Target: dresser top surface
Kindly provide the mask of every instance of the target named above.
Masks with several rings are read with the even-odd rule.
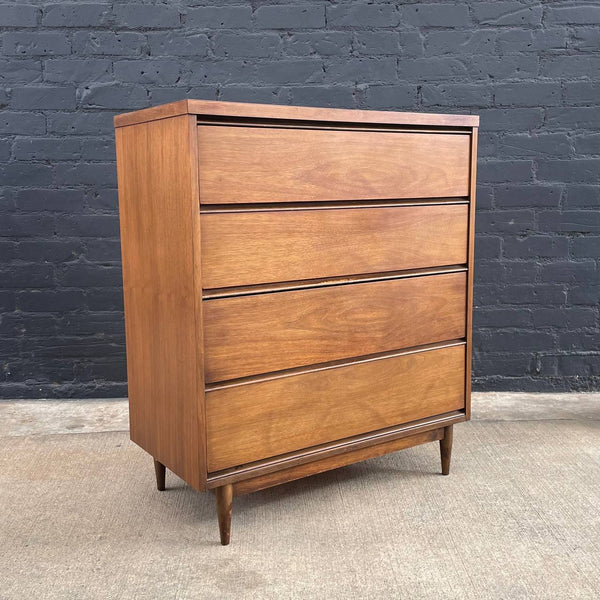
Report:
[[[115,116],[114,120],[115,128],[187,114],[200,116],[213,117],[248,118],[352,123],[367,124],[456,127],[478,127],[480,117],[472,115],[424,113],[323,108],[294,106],[200,100],[182,100],[175,102]]]

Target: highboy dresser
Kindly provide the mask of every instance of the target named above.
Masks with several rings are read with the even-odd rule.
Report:
[[[423,443],[440,441],[442,473],[449,473],[453,425],[469,418],[475,176],[478,116],[362,111],[186,100],[115,117],[124,287],[131,438],[154,457],[158,489],[165,489],[165,466],[197,490],[215,489],[221,542],[229,543],[232,497]]]

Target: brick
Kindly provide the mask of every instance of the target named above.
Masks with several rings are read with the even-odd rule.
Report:
[[[354,48],[357,53],[361,55],[373,56],[382,55],[400,55],[400,39],[398,33],[393,31],[356,31],[355,38]]]
[[[580,284],[595,280],[596,278],[596,265],[594,261],[583,261],[581,262],[567,261],[552,263],[541,265],[540,275],[541,281],[546,283],[559,282]]]
[[[532,30],[520,29],[513,29],[505,31],[500,31],[497,35],[497,40],[496,44],[500,53],[532,52],[539,53],[537,52],[563,51],[567,49],[568,32],[563,29],[536,29]]]
[[[600,212],[588,210],[568,210],[563,212],[557,211],[545,211],[540,213],[538,217],[540,231],[582,233],[600,232]]]
[[[532,331],[522,331],[506,332],[500,331],[494,333],[493,338],[484,338],[479,349],[484,352],[490,351],[517,352],[533,352],[538,351],[542,348],[550,349],[554,347],[554,340],[552,334]]]
[[[577,6],[547,6],[545,19],[547,23],[568,24],[579,24],[583,25],[600,24],[600,6],[595,5],[589,5],[581,4]]]
[[[242,83],[247,86],[247,81],[255,81],[257,68],[253,62],[245,61],[222,60],[220,61],[208,61],[192,64],[190,71],[189,80],[192,85],[197,84],[213,84],[225,85],[231,83]]]
[[[492,96],[490,87],[486,85],[454,84],[429,85],[422,85],[421,90],[422,103],[426,106],[446,106],[451,107],[455,106],[474,107],[487,106],[491,101]]]
[[[346,26],[353,27],[396,27],[400,21],[400,14],[394,5],[390,4],[344,3],[327,6],[327,21],[328,27],[342,27]]]
[[[532,161],[524,160],[494,160],[480,163],[478,167],[478,181],[489,183],[512,182],[518,181],[523,182],[533,182],[533,165]]]
[[[86,244],[85,255],[88,261],[95,262],[121,262],[121,246],[119,240],[89,239]]]
[[[21,4],[2,4],[0,7],[0,23],[2,27],[36,27],[40,11],[36,6]]]
[[[410,58],[417,58],[422,57],[424,53],[423,42],[423,37],[419,31],[412,31],[400,31],[399,34],[401,53],[403,59]]]
[[[153,5],[145,4],[130,3],[114,6],[114,11],[117,27],[121,28],[162,29],[168,29],[181,26],[181,17],[177,7],[166,5]]]
[[[595,327],[597,320],[597,315],[596,311],[590,308],[583,308],[579,307],[571,308],[544,308],[540,307],[533,310],[533,323],[536,328],[548,327],[552,328],[573,329],[591,328]]]
[[[597,351],[600,346],[600,333],[597,331],[592,333],[576,332],[572,332],[560,333],[558,341],[559,348],[570,352],[577,351]]]
[[[572,159],[568,160],[538,160],[537,176],[539,180],[543,181],[566,182],[600,182],[600,159]]]
[[[564,128],[571,129],[575,128],[590,129],[595,129],[600,128],[600,110],[596,107],[558,107],[547,109],[547,113],[546,122],[548,126],[553,126],[556,128]]]
[[[596,258],[600,257],[600,236],[591,236],[589,237],[580,237],[572,240],[571,245],[573,256],[577,258]]]
[[[575,152],[578,154],[590,155],[591,154],[595,155],[600,154],[600,133],[595,133],[593,134],[584,134],[575,136],[574,143]]]
[[[0,134],[40,135],[46,133],[46,121],[43,115],[39,114],[3,111],[0,115]]]
[[[147,83],[163,85],[167,85],[177,83],[180,78],[180,61],[161,59],[136,59],[134,60],[124,60],[114,63],[113,69],[116,80],[131,83]]]
[[[83,237],[81,238],[94,237],[103,238],[118,237],[119,233],[119,225],[118,216],[114,215],[92,215],[64,216],[56,223],[56,230],[57,234],[64,236]]]
[[[568,56],[560,56],[542,57],[540,61],[540,74],[545,77],[555,78],[560,77],[571,79],[578,77],[582,77],[587,79],[600,77],[600,56],[572,55]]]
[[[473,11],[475,20],[481,24],[492,25],[512,25],[533,26],[540,25],[542,20],[543,10],[542,6],[528,6],[516,1],[498,1],[496,2],[481,2],[473,3]]]
[[[512,106],[512,105],[537,107],[538,106],[555,106],[561,104],[561,87],[560,83],[548,82],[524,82],[520,83],[512,83],[500,84],[496,86],[494,92],[495,104],[498,106]]]
[[[476,201],[478,209],[489,210],[493,207],[493,202],[494,188],[491,186],[485,186],[478,183],[476,191]]]
[[[104,4],[66,3],[45,5],[43,9],[42,25],[48,27],[101,27],[107,25],[110,21],[112,15],[110,5]]]
[[[256,74],[258,81],[269,84],[273,83],[280,84],[291,84],[318,83],[323,80],[323,64],[321,60],[305,59],[301,60],[283,60],[275,62],[267,62],[258,64],[256,68]]]
[[[531,313],[517,308],[499,308],[493,307],[491,308],[479,308],[474,314],[474,327],[513,328],[528,328],[532,326],[532,322]]]
[[[51,183],[53,171],[51,166],[47,164],[23,162],[19,161],[6,164],[3,169],[0,166],[0,180],[4,185],[11,186],[22,186],[24,181],[33,186],[38,185],[44,186]]]
[[[12,237],[19,238],[40,236],[45,237],[49,237],[54,233],[55,219],[52,217],[44,215],[24,215],[16,214],[3,216],[0,220],[0,237]]]
[[[98,162],[90,163],[77,162],[77,163],[64,162],[62,163],[57,163],[54,170],[54,183],[59,186],[68,185],[93,185],[99,187],[113,187],[117,186],[116,169],[114,163],[102,163]]]
[[[584,207],[588,206],[593,207],[600,207],[600,186],[596,185],[572,185],[574,184],[566,186],[566,206],[569,208]]]
[[[570,304],[575,305],[587,305],[597,307],[600,303],[600,285],[592,285],[588,284],[581,286],[570,286],[568,292],[568,299]]]
[[[9,58],[7,59],[0,59],[0,84],[6,85],[15,84],[25,84],[37,82],[42,79],[42,65],[41,60],[16,58]]]
[[[502,238],[498,237],[478,235],[475,244],[475,250],[476,260],[481,259],[499,259],[501,255]]]
[[[110,138],[98,138],[87,138],[81,140],[81,156],[83,160],[104,161],[112,161],[116,160],[114,139]]]
[[[44,239],[40,240],[23,240],[19,242],[15,249],[15,255],[17,259],[26,262],[39,262],[41,256],[44,262],[54,263],[58,263],[70,261],[77,259],[82,253],[82,244],[77,240],[61,240]]]
[[[203,6],[189,9],[185,17],[186,25],[196,28],[217,29],[250,28],[252,23],[252,6]]]
[[[366,93],[366,101],[369,108],[374,109],[394,109],[411,108],[417,105],[417,89],[416,85],[408,85],[372,85],[367,88]]]
[[[61,283],[67,287],[80,287],[85,288],[90,287],[119,286],[122,282],[121,268],[116,266],[105,266],[83,263],[76,263],[78,264],[67,265],[58,276]]]
[[[346,108],[355,108],[355,89],[351,86],[301,86],[289,88],[289,95],[291,104],[295,105],[316,106]]]
[[[86,195],[86,204],[92,211],[109,211],[116,213],[118,206],[118,193],[116,188],[113,189],[109,188],[98,188],[87,192]]]
[[[76,102],[76,92],[74,87],[26,86],[28,87],[15,87],[12,92],[11,103],[11,108],[20,110],[55,109],[71,110],[75,108]]]
[[[47,211],[77,213],[82,211],[83,207],[83,194],[80,190],[66,189],[34,189],[19,189],[15,194],[15,205],[19,210],[36,212],[41,211]]]
[[[54,267],[51,265],[37,265],[14,265],[0,273],[1,278],[3,283],[3,287],[10,289],[45,288],[54,286]]]
[[[510,109],[484,109],[479,111],[481,128],[490,131],[527,131],[538,128],[542,124],[544,117],[544,111],[540,108],[512,108]]]
[[[524,237],[504,237],[504,244],[503,253],[505,257],[510,258],[568,258],[568,238],[564,237],[549,235],[531,235]]]
[[[35,33],[23,32],[7,32],[2,35],[2,45],[3,53],[7,55],[24,56],[49,55],[63,55],[70,54],[71,46],[67,37],[61,33],[56,32],[36,31]]]
[[[451,30],[441,31],[432,31],[427,34],[425,38],[425,55],[436,57],[444,54],[473,56],[475,54],[495,54],[495,45],[496,33],[486,28],[486,30],[472,31]]]
[[[471,22],[468,6],[464,4],[424,4],[423,3],[406,5],[401,7],[401,19],[402,23],[422,27],[467,27]]]
[[[466,77],[466,67],[464,63],[454,58],[446,57],[439,58],[422,58],[401,60],[398,65],[398,76],[400,80],[413,81],[421,84],[425,76],[429,81],[446,80],[457,77]]]
[[[73,33],[73,53],[83,55],[108,55],[121,56],[140,55],[146,42],[146,35],[136,32],[121,32],[102,31],[84,32],[82,31]]]
[[[523,207],[543,207],[558,208],[562,192],[561,186],[521,185],[508,185],[496,186],[495,193],[496,207],[500,209],[504,208]]]
[[[286,54],[290,56],[346,56],[351,53],[352,41],[352,33],[344,31],[321,31],[317,32],[309,32],[293,33],[288,36],[284,36],[283,43],[283,47]]]
[[[112,289],[108,288],[93,288],[86,290],[85,302],[90,310],[111,311],[115,310],[122,311],[123,309],[123,292],[121,287]]]
[[[113,115],[109,113],[85,112],[80,112],[76,113],[55,113],[48,116],[47,121],[47,134],[70,135],[91,135],[114,134],[113,119]],[[101,94],[99,100],[103,100]]]
[[[600,44],[600,28],[596,27],[582,28],[576,27],[572,36],[570,45],[577,50],[587,50],[596,51]]]
[[[15,140],[13,147],[13,157],[17,160],[72,160],[81,157],[81,145],[78,139],[60,138],[22,138]]]
[[[306,4],[302,3],[301,5],[287,5],[261,6],[256,9],[254,13],[254,18],[255,26],[262,29],[294,29],[319,28],[325,26],[325,6],[321,4]]]
[[[150,54],[154,56],[185,56],[202,57],[207,56],[209,49],[209,40],[207,34],[199,33],[180,32],[177,31],[173,32],[152,32],[148,34],[148,42],[150,49]]]
[[[239,57],[271,57],[275,56],[280,52],[281,46],[281,38],[276,34],[252,34],[230,33],[222,33],[214,37],[214,49],[215,55],[219,56],[236,58]]]
[[[228,85],[221,88],[220,99],[224,101],[253,102],[271,104],[289,104],[289,91],[279,86],[267,86],[255,87],[250,89],[245,85],[238,86],[232,85]],[[304,89],[308,86],[302,86],[296,89]]]
[[[562,157],[569,156],[572,152],[571,141],[567,134],[506,134],[501,139],[499,145],[499,149],[503,156],[516,157],[530,157],[534,158],[546,156],[551,157]]]
[[[78,84],[96,82],[105,82],[113,80],[111,60],[106,59],[54,59],[46,61],[44,67],[44,80],[51,83],[73,83]]]
[[[474,55],[468,62],[469,69],[468,72],[471,77],[488,81],[491,78],[495,80],[508,79],[528,79],[537,78],[539,71],[539,59],[537,55],[530,55],[525,54],[521,55],[490,56],[480,55]]]
[[[512,210],[510,211],[480,211],[476,220],[476,228],[478,232],[493,233],[503,232],[512,233],[523,233],[532,230],[534,225],[534,212],[531,210]]]
[[[589,375],[600,375],[600,354],[596,353],[588,353],[586,354],[573,354],[560,356],[558,359],[558,363],[561,374],[568,376],[570,375],[579,377]]]
[[[369,82],[386,83],[394,82],[397,78],[396,69],[396,58],[352,58],[347,60],[341,61],[334,59],[329,60],[325,66],[328,79],[332,79],[339,82],[346,82],[365,83]]]
[[[107,108],[116,109],[138,109],[149,105],[148,97],[145,89],[141,86],[112,83],[110,84],[100,84],[87,86],[82,90],[81,101],[82,106],[87,107]]]

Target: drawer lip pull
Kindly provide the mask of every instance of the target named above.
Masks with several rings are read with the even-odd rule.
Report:
[[[314,364],[307,367],[300,367],[256,375],[219,382],[205,384],[205,390],[207,394],[215,391],[278,379],[303,375],[309,373],[334,369],[407,355],[448,348],[456,346],[466,346],[466,338],[462,338],[431,344],[427,344],[385,352],[320,363]]]
[[[417,277],[425,277],[444,274],[467,272],[468,268],[466,264],[459,264],[439,267],[432,267],[375,273],[355,274],[333,277],[281,282],[277,283],[257,284],[249,286],[234,286],[223,288],[204,289],[202,295],[204,301],[242,296],[250,296],[286,292],[305,289],[310,289],[377,282],[412,278]]]

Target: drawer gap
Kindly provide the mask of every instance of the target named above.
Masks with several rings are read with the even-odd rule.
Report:
[[[456,196],[458,197],[449,197],[414,199],[343,200],[335,201],[328,200],[305,202],[279,202],[251,203],[211,204],[200,204],[200,213],[260,212],[285,211],[312,210],[337,210],[349,208],[385,208],[419,206],[458,205],[465,205],[470,203],[468,197]]]
[[[466,338],[450,340],[379,353],[336,360],[305,366],[287,369],[218,382],[206,384],[205,389],[207,393],[218,390],[246,385],[288,377],[343,367],[412,354],[457,346],[466,345]]]
[[[250,127],[277,129],[314,129],[336,131],[360,131],[394,133],[454,133],[463,135],[471,133],[472,127],[459,127],[452,125],[405,125],[362,123],[340,121],[334,122],[314,120],[276,119],[248,117],[203,116],[199,115],[197,119],[197,125],[205,126]]]
[[[280,282],[273,284],[261,284],[223,288],[204,289],[202,296],[203,300],[208,300],[232,297],[276,293],[303,289],[328,287],[375,282],[379,281],[421,277],[453,273],[465,272],[469,269],[466,264],[460,264],[441,267],[435,267],[398,271],[392,271],[380,273],[360,274],[355,274],[329,278]]]

